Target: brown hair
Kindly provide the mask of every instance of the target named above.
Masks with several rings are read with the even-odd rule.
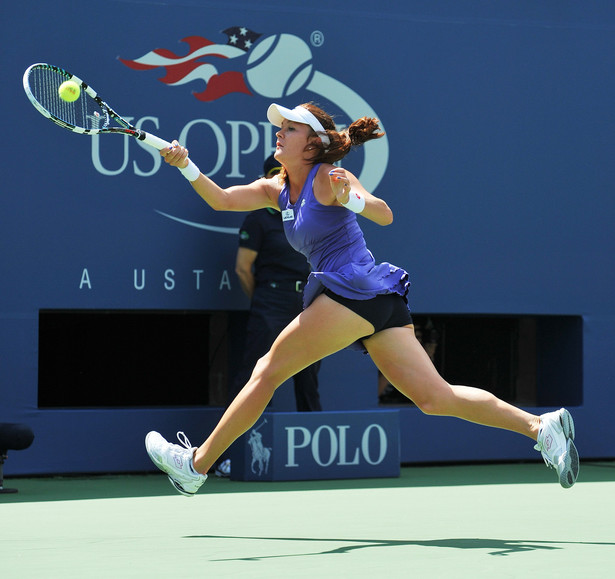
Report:
[[[378,119],[369,117],[362,117],[352,123],[346,128],[338,132],[332,117],[312,102],[300,104],[314,115],[320,121],[331,143],[327,147],[321,142],[311,143],[310,147],[316,146],[319,150],[316,155],[310,157],[309,162],[314,165],[318,163],[328,163],[332,164],[342,159],[350,152],[351,148],[359,146],[370,140],[380,138],[386,134],[380,128]],[[286,172],[283,168],[279,176],[286,182]]]

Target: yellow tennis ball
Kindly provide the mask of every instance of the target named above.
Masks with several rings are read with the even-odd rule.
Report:
[[[61,84],[58,90],[59,95],[61,99],[67,102],[74,102],[79,98],[80,94],[80,88],[78,84],[72,80],[68,80]]]

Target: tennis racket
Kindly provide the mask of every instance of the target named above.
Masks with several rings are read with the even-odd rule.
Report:
[[[129,135],[159,150],[172,145],[168,142],[142,130],[136,128],[118,114],[98,96],[97,92],[79,78],[59,67],[43,63],[36,63],[27,68],[23,77],[23,87],[31,103],[42,115],[58,125],[75,133],[90,135],[109,133]],[[69,79],[80,87],[80,96],[73,102],[68,102],[61,99],[58,92],[61,84]],[[117,126],[109,126],[114,121]]]

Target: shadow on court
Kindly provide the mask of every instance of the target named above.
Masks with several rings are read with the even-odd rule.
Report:
[[[157,577],[339,578],[409,577],[439,579],[455,578],[532,577],[570,579],[579,577],[604,578],[613,576],[615,462],[583,462],[578,485],[568,491],[560,488],[553,470],[548,470],[542,463],[420,466],[404,467],[399,478],[384,479],[265,483],[239,482],[211,477],[196,498],[179,497],[163,474],[10,479],[8,486],[20,489],[16,495],[0,495],[0,514],[7,530],[0,545],[3,578],[26,579],[41,576],[68,579],[111,577],[135,579]]]
[[[293,557],[318,556],[350,553],[356,550],[412,546],[430,548],[441,548],[469,550],[487,550],[489,555],[498,556],[505,556],[518,553],[540,550],[550,551],[565,548],[566,545],[588,545],[613,547],[615,543],[604,542],[548,541],[514,540],[474,538],[458,538],[427,540],[366,540],[318,538],[260,537],[238,536],[199,535],[183,537],[189,539],[226,539],[234,541],[251,540],[279,542],[295,542],[299,545],[313,542],[324,543],[342,544],[341,546],[315,551],[311,553],[302,552],[294,554],[275,555],[226,559],[220,559],[216,561],[254,561],[270,559]]]

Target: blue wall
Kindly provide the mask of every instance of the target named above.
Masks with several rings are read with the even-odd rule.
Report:
[[[583,404],[574,410],[582,458],[615,456],[615,428],[608,412],[615,400],[611,387],[615,273],[612,234],[614,199],[615,5],[606,1],[401,1],[385,12],[368,0],[341,0],[319,12],[301,0],[236,2],[118,0],[81,6],[77,15],[68,1],[23,0],[0,8],[4,81],[0,87],[5,138],[0,199],[0,420],[30,423],[37,437],[31,449],[11,455],[9,473],[101,472],[151,469],[143,450],[142,435],[152,427],[167,433],[182,428],[196,441],[207,435],[221,409],[39,410],[37,406],[38,314],[40,309],[184,309],[245,310],[248,306],[233,272],[237,228],[244,214],[215,214],[195,195],[183,179],[138,143],[119,136],[92,138],[71,134],[43,119],[28,102],[20,86],[26,66],[41,61],[61,65],[89,82],[115,109],[166,139],[182,135],[198,165],[224,187],[257,176],[275,141],[264,114],[270,101],[291,105],[316,100],[343,125],[366,113],[380,118],[388,137],[348,157],[346,165],[393,208],[396,222],[386,229],[364,222],[368,242],[377,258],[399,264],[412,272],[412,310],[434,314],[577,315],[583,319]],[[484,429],[455,420],[426,417],[410,408],[402,410],[402,461],[420,461],[536,458],[529,441],[508,433]],[[163,69],[139,70],[126,65],[158,48],[166,58],[186,56],[195,46],[181,40],[197,36],[225,46],[231,27],[245,27],[261,34],[249,51],[233,58],[208,57],[219,73],[236,71],[248,90],[205,101],[194,96],[207,88],[204,79],[172,86],[161,82]],[[327,410],[374,408],[376,372],[368,358],[344,351],[324,361],[321,374],[323,401]],[[292,401],[291,387],[276,394],[275,407],[285,410]],[[279,41],[270,54],[257,58],[264,45]]]

